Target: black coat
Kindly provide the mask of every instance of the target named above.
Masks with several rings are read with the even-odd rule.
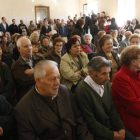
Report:
[[[51,30],[51,28],[52,27],[48,26],[48,30],[44,25],[41,29],[41,34],[45,35],[45,37],[47,32],[48,34]]]
[[[83,118],[81,114],[75,104],[71,94],[67,87],[63,85],[60,85],[56,102],[58,108],[59,116],[58,118],[55,114],[48,105],[48,104],[43,101],[40,96],[37,92],[34,87],[25,95],[17,105],[15,108],[15,114],[17,122],[18,131],[19,137],[20,140],[93,140],[93,136],[88,132],[85,123],[83,123]]]
[[[109,31],[112,30],[117,30],[118,32],[118,25],[115,23],[111,23],[111,25],[109,25]]]
[[[0,31],[1,31],[5,34],[6,31],[7,33],[8,29],[8,24],[6,22],[6,30],[4,27],[2,23],[0,25]]]
[[[12,135],[14,130],[15,132],[15,128],[14,127],[16,126],[14,114],[14,108],[6,101],[4,97],[0,95],[0,127],[4,128],[3,129],[3,134],[2,138],[0,135],[0,140],[16,140],[11,138],[13,137]]]
[[[93,38],[95,37],[93,36],[96,36],[98,34],[99,30],[98,25],[97,27],[94,23],[90,28],[90,32]]]
[[[8,29],[9,33],[10,31],[11,36],[16,33],[18,33],[18,26],[13,24],[11,24]]]

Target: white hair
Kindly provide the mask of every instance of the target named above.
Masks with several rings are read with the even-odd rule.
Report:
[[[139,34],[140,34],[140,30],[139,29],[136,29],[135,28],[134,33]]]
[[[130,31],[126,31],[125,33],[125,37],[128,38],[130,34],[131,36],[132,32]]]
[[[84,38],[84,41],[86,37],[90,37],[90,39],[92,39],[92,35],[90,34],[85,34],[83,38]]]
[[[34,69],[34,76],[35,80],[36,78],[40,78],[39,79],[45,76],[47,72],[47,69],[52,68],[56,68],[57,67],[58,69],[58,64],[56,62],[49,60],[41,60],[43,61],[39,61],[36,65]]]
[[[34,42],[35,37],[38,37],[39,39],[39,33],[36,31],[34,31],[30,36],[29,38],[31,42]]]
[[[24,36],[20,38],[17,40],[17,47],[21,47],[22,46],[22,42],[26,40],[28,40],[30,43],[30,40],[26,37]]]

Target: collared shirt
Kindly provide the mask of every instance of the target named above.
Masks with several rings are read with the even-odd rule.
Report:
[[[25,63],[29,65],[31,69],[33,68],[33,64],[32,57],[31,57],[28,59],[22,57],[22,58],[25,62]]]
[[[41,94],[38,90],[35,84],[35,89],[37,92],[38,93],[41,95]],[[52,95],[52,100],[54,100],[57,96],[58,95],[54,95],[53,97]]]
[[[100,97],[102,97],[104,93],[104,85],[99,85],[93,81],[93,79],[88,75],[85,79],[84,81],[94,90],[97,92]]]

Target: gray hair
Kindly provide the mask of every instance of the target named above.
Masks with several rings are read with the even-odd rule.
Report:
[[[85,34],[83,38],[85,39],[86,37],[90,37],[90,39],[92,39],[92,35],[90,34]]]
[[[58,64],[56,62],[49,60],[41,60],[43,61],[39,61],[36,65],[34,69],[34,78],[36,79],[37,78],[41,78],[45,76],[46,74],[46,69],[57,67],[58,67]]]
[[[135,28],[134,33],[139,34],[140,34],[140,30],[139,29],[136,29]]]
[[[35,37],[38,37],[39,39],[39,33],[36,31],[34,31],[30,36],[29,38],[31,42],[34,42]]]
[[[26,37],[24,36],[22,37],[17,40],[17,47],[21,47],[22,46],[22,42],[26,40],[31,41]]]
[[[93,57],[88,64],[88,70],[92,70],[98,72],[100,72],[100,69],[103,67],[112,67],[112,61],[111,60],[107,60],[107,59],[101,56],[95,56],[97,57]]]
[[[125,37],[128,38],[129,38],[132,33],[131,31],[126,31],[125,33]]]

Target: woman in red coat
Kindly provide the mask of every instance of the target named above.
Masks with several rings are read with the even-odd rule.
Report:
[[[127,47],[122,51],[120,59],[123,66],[115,76],[112,86],[112,97],[115,104],[116,108],[122,119],[126,128],[137,137],[140,137],[140,72],[140,47],[138,46],[130,46],[128,47]]]

